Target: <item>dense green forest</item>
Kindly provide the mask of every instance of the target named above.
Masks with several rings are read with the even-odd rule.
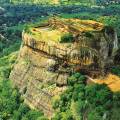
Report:
[[[1,3],[4,2],[18,4],[22,4],[20,3],[25,4],[69,4],[84,5],[91,5],[89,6],[94,5],[106,5],[120,3],[120,1],[118,0],[28,0],[30,1],[26,0],[2,0]]]
[[[120,118],[119,114],[120,110],[118,106],[120,105],[119,98],[120,100],[120,93],[112,93],[108,87],[105,84],[101,85],[95,84],[91,85],[87,85],[85,76],[84,76],[79,73],[76,73],[69,77],[68,82],[69,88],[62,94],[60,98],[54,98],[53,103],[54,110],[55,108],[57,112],[53,120],[75,120],[73,119],[79,120],[83,120],[87,118],[89,120],[103,120],[101,119],[110,120],[119,120]]]
[[[24,101],[20,94],[18,90],[12,86],[12,82],[9,79],[9,74],[12,69],[18,54],[19,49],[21,44],[22,36],[21,38],[22,30],[27,26],[32,25],[32,23],[36,24],[43,19],[50,16],[58,15],[59,17],[70,18],[89,19],[98,21],[115,28],[118,34],[118,38],[120,42],[120,9],[119,0],[114,2],[113,1],[105,0],[61,0],[60,3],[65,5],[53,6],[44,6],[35,4],[11,4],[19,2],[17,0],[2,0],[0,3],[0,119],[3,120],[48,120],[41,111],[31,110],[28,106],[24,104]],[[69,77],[68,84],[68,88],[62,95],[57,97],[58,98],[53,98],[53,107],[56,111],[54,118],[51,119],[56,120],[72,120],[76,119],[79,120],[83,120],[86,118],[89,120],[120,120],[120,92],[113,93],[106,85],[100,85],[96,84],[92,85],[87,85],[85,76],[79,73],[75,73]],[[111,72],[120,76],[120,49],[119,47],[118,53],[115,58],[116,64],[112,69],[111,67]],[[46,5],[50,0],[36,0],[36,3],[40,3],[44,1]],[[106,5],[103,7],[99,6],[95,6],[91,7],[91,5]],[[28,2],[28,0],[22,0],[22,3]],[[32,3],[34,0],[29,1]],[[73,5],[74,2],[77,5]],[[66,5],[68,3],[71,5]],[[120,47],[120,43],[119,46]]]

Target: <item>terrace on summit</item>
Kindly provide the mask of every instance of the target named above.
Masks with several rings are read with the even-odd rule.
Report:
[[[40,26],[34,28],[30,28],[30,31],[34,37],[35,37],[37,41],[38,40],[41,38],[41,40],[45,41],[46,42],[52,41],[59,42],[61,41],[62,37],[66,34],[72,34],[74,37],[79,34],[84,32],[97,31],[101,31],[103,29],[104,25],[101,23],[94,21],[90,20],[86,20],[72,19],[65,19],[61,18],[61,19],[56,18],[52,18],[48,20],[48,23],[41,24]]]

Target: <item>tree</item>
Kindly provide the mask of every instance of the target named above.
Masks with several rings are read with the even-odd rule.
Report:
[[[88,120],[102,120],[103,118],[96,112],[98,111],[93,110],[89,112],[88,115]]]

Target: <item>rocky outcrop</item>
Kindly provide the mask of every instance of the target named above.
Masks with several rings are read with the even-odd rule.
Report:
[[[24,44],[34,49],[42,51],[51,56],[54,56],[60,59],[63,59],[70,63],[74,64],[78,64],[82,66],[84,65],[88,65],[95,64],[100,68],[104,70],[106,66],[111,65],[112,62],[113,64],[114,54],[115,52],[118,48],[118,43],[117,34],[115,30],[113,28],[109,27],[105,27],[103,24],[93,21],[86,20],[86,21],[75,19],[76,20],[70,19],[67,20],[65,19],[60,20],[56,19],[48,20],[48,24],[31,29],[32,34],[28,34],[30,33],[23,32],[23,36]],[[62,42],[61,40],[64,35],[69,33],[73,35],[73,39],[72,42]],[[54,37],[57,39],[52,38],[56,33],[57,35]],[[53,34],[51,38],[51,33],[55,34]],[[55,30],[49,30],[51,29],[49,28],[53,29]]]
[[[66,71],[66,70],[61,72],[61,73],[57,71],[54,72],[54,67],[52,71],[52,67],[50,70],[51,65],[55,65],[56,61],[54,59],[50,58],[46,55],[42,53],[30,48],[26,46],[25,46],[21,48],[20,53],[17,60],[13,70],[11,73],[10,78],[11,79],[13,80],[13,84],[19,88],[21,92],[25,99],[25,102],[31,106],[34,106],[34,108],[42,109],[46,115],[50,116],[53,114],[53,110],[51,105],[51,101],[52,97],[59,94],[66,89],[66,87],[62,85],[66,85],[68,74]]]
[[[25,99],[25,102],[34,108],[42,109],[47,116],[51,117],[55,111],[52,108],[51,101],[54,96],[62,93],[66,89],[67,85],[67,79],[70,74],[78,68],[85,66],[89,68],[94,68],[96,67],[104,72],[105,67],[109,65],[113,62],[114,53],[117,49],[117,36],[115,30],[109,27],[105,27],[100,23],[93,21],[83,21],[76,19],[75,20],[71,19],[68,20],[64,19],[59,20],[57,19],[50,19],[46,25],[33,28],[30,28],[30,32],[23,31],[22,38],[23,36],[23,41],[18,58],[10,75],[10,79],[13,81],[14,85],[18,87]],[[67,35],[72,34],[72,36],[64,36]],[[65,41],[63,41],[65,37]],[[69,39],[67,38],[72,37]]]

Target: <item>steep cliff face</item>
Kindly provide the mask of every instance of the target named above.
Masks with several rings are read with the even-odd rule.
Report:
[[[117,49],[117,39],[115,30],[109,27],[105,27],[100,23],[93,21],[86,21],[75,19],[60,19],[62,20],[54,19],[50,19],[47,24],[41,25],[39,27],[31,28],[29,32],[24,31],[22,35],[23,39],[23,43],[21,46],[20,52],[14,68],[11,73],[10,78],[13,82],[15,86],[17,86],[24,97],[26,103],[30,105],[31,107],[41,109],[50,117],[53,115],[54,111],[51,104],[52,98],[53,97],[62,93],[67,87],[67,79],[69,75],[79,67],[87,66],[89,68],[95,68],[95,64],[101,71],[101,68],[104,72],[105,67],[109,65],[113,62],[114,53]]]
[[[42,109],[46,115],[50,116],[53,114],[53,110],[51,105],[51,101],[52,97],[59,94],[66,89],[66,87],[60,85],[66,85],[68,74],[66,71],[66,70],[62,72],[55,72],[51,70],[49,70],[51,65],[55,65],[56,61],[52,58],[49,57],[43,53],[35,50],[26,46],[25,46],[21,48],[20,53],[16,62],[16,64],[12,72],[10,77],[16,87],[17,86],[20,90],[20,91],[23,95],[27,104],[34,108]]]

